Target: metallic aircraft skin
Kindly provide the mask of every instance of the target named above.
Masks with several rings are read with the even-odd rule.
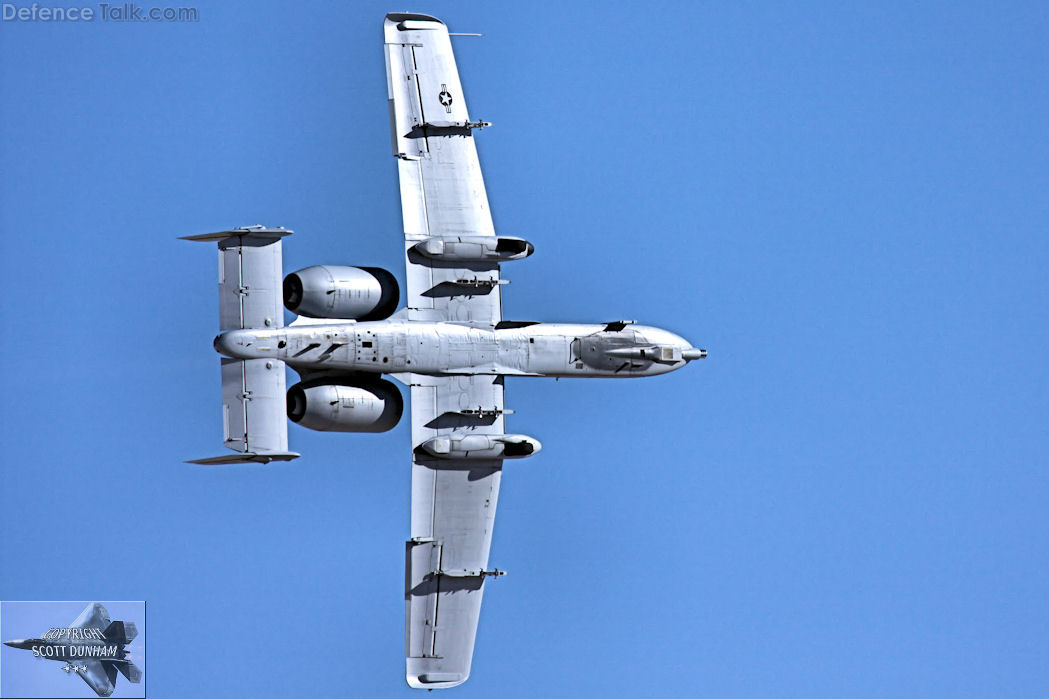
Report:
[[[406,406],[399,389],[384,378],[386,374],[408,387],[411,435],[411,532],[405,542],[405,678],[411,688],[434,689],[458,686],[469,678],[482,598],[489,581],[506,573],[488,564],[504,461],[529,457],[541,451],[539,440],[506,430],[505,377],[624,378],[655,376],[674,371],[707,354],[673,332],[624,320],[601,323],[555,323],[503,320],[501,264],[522,264],[536,249],[530,241],[495,231],[473,134],[491,124],[470,118],[446,25],[434,16],[405,13],[387,14],[383,31],[393,155],[398,174],[403,230],[405,307],[394,313],[403,295],[396,276],[377,268],[316,265],[282,276],[282,240],[293,232],[259,225],[193,236],[187,239],[219,244],[219,333],[212,346],[220,354],[224,445],[235,453],[193,461],[207,466],[288,461],[300,456],[288,447],[287,420],[312,430],[362,433],[387,431],[399,422]],[[285,367],[299,373],[299,383],[287,389]],[[298,317],[285,327],[284,308]]]
[[[381,321],[294,325],[276,330],[242,329],[227,331],[214,339],[215,350],[233,359],[279,359],[296,370],[353,372],[381,374],[413,373],[427,375],[502,375],[571,378],[615,378],[653,376],[673,371],[706,354],[681,337],[660,328],[630,324],[619,330],[606,330],[606,324],[539,323],[522,328],[498,329],[453,323],[393,319]]]
[[[39,638],[19,639],[4,641],[4,645],[18,649],[33,651],[35,657],[64,662],[62,669],[68,674],[74,672],[84,680],[98,696],[107,697],[114,692],[118,671],[133,683],[140,683],[142,671],[130,660],[131,654],[126,648],[138,634],[135,624],[130,622],[111,621],[104,606],[97,603],[88,605],[69,628],[58,630],[53,629]]]

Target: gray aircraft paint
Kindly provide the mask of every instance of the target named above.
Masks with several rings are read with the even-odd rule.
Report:
[[[628,325],[620,330],[606,330],[604,324],[541,323],[523,328],[497,330],[489,326],[476,327],[468,324],[393,319],[359,323],[348,321],[327,325],[291,326],[277,330],[245,329],[226,331],[214,340],[215,349],[228,357],[242,360],[277,359],[298,370],[396,374],[408,372],[427,375],[485,374],[569,378],[597,377],[620,378],[660,375],[682,367],[692,358],[702,356],[688,341],[668,331],[648,326]]]
[[[111,621],[105,607],[97,602],[88,605],[68,628],[52,629],[37,638],[17,639],[2,642],[9,647],[32,651],[34,657],[64,662],[63,670],[68,674],[76,672],[99,696],[109,697],[116,687],[118,672],[132,683],[140,683],[142,672],[131,660],[131,653],[125,648],[139,635],[136,626],[133,622]]]
[[[580,324],[503,321],[501,264],[522,264],[535,247],[525,238],[496,234],[472,132],[490,124],[470,119],[446,26],[431,16],[395,13],[386,16],[384,32],[392,152],[397,166],[403,228],[406,307],[391,316],[400,284],[385,270],[314,265],[279,279],[282,240],[291,230],[253,226],[189,238],[218,243],[220,250],[220,330],[213,347],[221,354],[224,445],[238,453],[193,462],[210,465],[295,459],[288,449],[284,367],[295,369],[302,380],[288,391],[287,415],[303,426],[322,431],[373,432],[389,429],[400,420],[404,404],[398,389],[382,377],[387,374],[409,387],[411,428],[411,536],[405,543],[405,677],[411,688],[453,688],[469,678],[482,596],[488,579],[505,574],[488,562],[504,460],[530,457],[542,449],[536,438],[506,431],[505,376],[572,378],[634,378],[666,374],[707,355],[673,332],[628,321]],[[280,293],[297,319],[284,328]]]

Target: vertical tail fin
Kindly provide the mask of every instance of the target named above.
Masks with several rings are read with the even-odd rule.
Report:
[[[130,644],[138,634],[137,627],[133,622],[113,621],[106,628],[103,632],[103,636],[106,640],[120,645]]]
[[[284,363],[275,359],[255,359],[243,360],[222,358],[221,363],[224,434],[224,446],[240,453],[190,461],[208,465],[248,462],[267,462],[297,458],[298,453],[288,452]],[[278,329],[283,327],[282,284],[282,238],[293,232],[285,229],[251,226],[216,233],[185,237],[186,240],[216,242],[219,249],[220,278],[219,283],[220,330],[249,329]]]

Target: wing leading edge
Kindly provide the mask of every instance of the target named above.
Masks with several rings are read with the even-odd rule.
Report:
[[[96,628],[105,629],[110,623],[110,619],[108,612],[102,604],[98,603],[90,603],[71,624],[70,628]]]

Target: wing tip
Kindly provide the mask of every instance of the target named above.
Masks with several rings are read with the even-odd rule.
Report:
[[[414,689],[443,689],[455,687],[462,684],[468,679],[469,675],[465,675],[456,673],[436,673],[430,672],[418,674],[414,674],[410,671],[406,673],[406,680],[409,686]]]
[[[406,657],[406,680],[409,686],[414,689],[438,689],[455,687],[463,683],[469,678],[470,672],[468,659],[464,668],[461,663],[449,663],[448,659],[429,657]]]
[[[396,44],[402,41],[401,32],[435,31],[447,33],[447,27],[440,19],[428,15],[404,13],[391,13],[386,15],[384,25],[385,40],[387,44]]]
[[[435,22],[443,25],[443,22],[439,19],[429,15],[413,13],[388,13],[386,16],[386,21],[394,23],[399,23],[407,21]]]

